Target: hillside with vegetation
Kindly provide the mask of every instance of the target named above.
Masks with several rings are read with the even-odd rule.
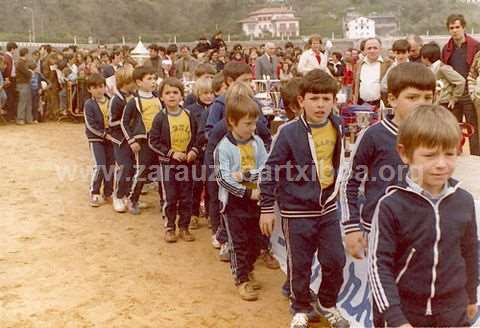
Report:
[[[0,30],[0,40],[28,40],[31,26],[31,12],[23,7],[33,8],[37,42],[72,41],[75,35],[79,43],[85,43],[90,35],[95,41],[101,40],[110,43],[119,43],[124,35],[127,41],[134,42],[140,34],[144,41],[171,42],[176,35],[178,41],[192,41],[203,35],[209,36],[217,29],[224,31],[225,35],[231,34],[232,40],[244,39],[239,22],[248,12],[267,6],[287,5],[292,7],[301,19],[301,35],[320,33],[329,36],[334,32],[336,37],[342,37],[343,18],[347,9],[354,7],[356,11],[366,15],[373,12],[380,14],[394,14],[399,20],[401,34],[416,32],[423,34],[428,30],[431,34],[446,34],[445,19],[448,14],[454,12],[463,13],[469,22],[468,31],[473,27],[476,31],[480,31],[480,6],[453,0],[289,0],[182,0],[178,1],[164,0],[79,0],[75,1],[59,0],[0,0],[2,11]]]

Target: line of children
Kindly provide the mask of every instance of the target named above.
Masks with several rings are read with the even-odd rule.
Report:
[[[193,165],[202,147],[198,143],[197,130],[197,121],[189,111],[179,106],[183,98],[183,85],[178,79],[166,78],[160,86],[160,94],[166,110],[156,114],[150,131],[149,140],[150,147],[157,155],[161,164],[160,168],[162,191],[165,198],[164,207],[164,212],[167,218],[165,226],[165,242],[177,242],[176,229],[177,212],[179,216],[178,226],[180,238],[188,242],[196,240],[189,230],[192,211]]]
[[[337,212],[336,198],[340,180],[338,175],[343,151],[340,119],[332,114],[338,90],[338,83],[325,72],[315,69],[306,74],[302,81],[298,100],[303,112],[300,118],[292,121],[281,126],[273,142],[260,182],[261,194],[260,202],[262,211],[260,222],[262,232],[269,237],[272,233],[275,219],[274,208],[275,200],[279,206],[287,248],[288,277],[290,284],[290,308],[294,315],[291,324],[291,328],[307,328],[309,321],[320,321],[319,313],[323,315],[333,327],[348,327],[348,323],[336,308],[337,297],[343,282],[343,269],[346,260]],[[312,259],[316,251],[322,269],[322,279],[315,307],[311,305],[310,284]]]
[[[374,213],[369,248],[369,279],[375,304],[385,318],[383,326],[396,327],[464,327],[469,326],[477,311],[478,259],[477,229],[473,196],[459,187],[459,182],[450,178],[454,171],[461,134],[456,118],[444,107],[432,105],[420,107],[400,125],[398,136],[398,150],[402,159],[409,167],[407,178],[397,185],[388,188],[385,195],[379,200]]]

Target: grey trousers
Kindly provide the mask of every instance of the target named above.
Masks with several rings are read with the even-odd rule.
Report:
[[[24,121],[27,123],[32,123],[33,119],[32,112],[32,101],[31,88],[30,84],[17,84],[18,97],[17,116],[17,121]]]

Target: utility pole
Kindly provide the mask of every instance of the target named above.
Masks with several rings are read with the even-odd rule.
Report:
[[[36,42],[35,29],[34,11],[31,7],[24,6],[23,9],[29,11],[30,11],[31,15],[31,23],[32,37],[32,41],[35,42]]]

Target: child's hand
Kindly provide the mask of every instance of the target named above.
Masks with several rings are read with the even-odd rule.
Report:
[[[453,110],[456,103],[456,101],[454,100],[450,100],[448,104],[447,108]]]
[[[272,236],[274,226],[275,218],[275,214],[273,213],[270,213],[266,214],[261,214],[259,223],[262,234],[268,237]]]
[[[194,151],[190,150],[192,151],[189,151],[186,157],[187,162],[189,163],[195,161],[196,157],[197,159],[197,155]]]
[[[131,150],[135,153],[138,153],[141,149],[141,147],[139,143],[135,142],[130,145]]]
[[[364,237],[363,232],[360,231],[356,232],[350,233],[345,236],[345,246],[348,253],[353,257],[357,259],[361,259],[365,257],[366,253],[367,243],[366,239]]]
[[[260,191],[257,189],[253,189],[251,193],[250,199],[251,198],[253,200],[259,200],[260,196]]]
[[[234,172],[231,174],[233,178],[236,182],[242,182],[243,180],[243,176],[242,172]]]
[[[182,152],[174,152],[172,156],[173,159],[177,161],[182,162],[186,160],[187,158],[186,154]]]
[[[468,319],[471,321],[474,319],[477,313],[477,304],[470,304],[468,305],[466,310]]]

